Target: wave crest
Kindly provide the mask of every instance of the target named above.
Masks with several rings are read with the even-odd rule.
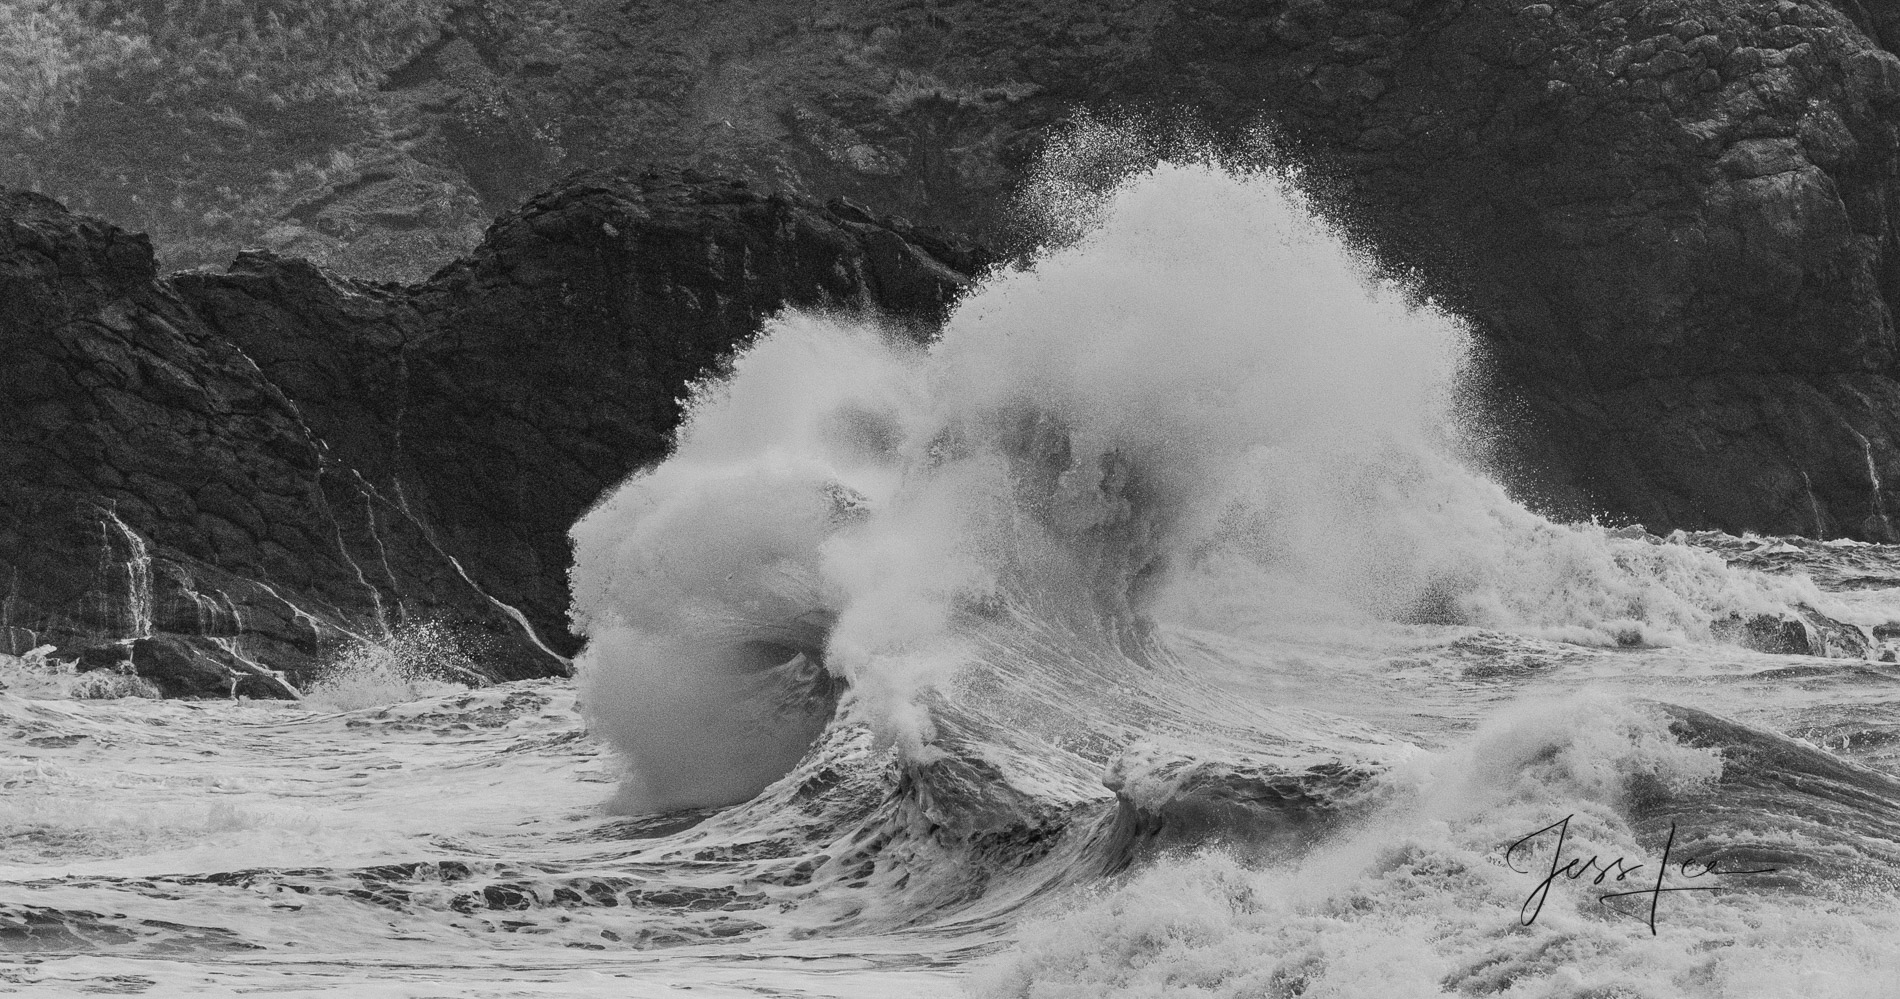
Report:
[[[997,628],[1061,635],[1047,648],[1106,682],[1164,659],[1151,624],[1169,620],[1229,632],[1323,620],[1473,625],[1596,644],[1705,642],[1736,616],[1784,614],[1820,596],[1811,585],[1730,571],[1718,556],[1590,525],[1557,525],[1527,510],[1461,460],[1486,433],[1458,404],[1473,348],[1462,324],[1385,280],[1317,218],[1282,175],[1165,163],[1108,194],[1099,227],[1036,261],[994,275],[957,307],[938,341],[924,350],[865,321],[794,312],[777,317],[723,378],[698,388],[672,458],[630,480],[575,526],[574,624],[591,639],[580,664],[591,720],[631,761],[628,808],[678,807],[740,800],[786,772],[828,717],[834,700],[914,761],[934,758],[931,700],[980,663],[993,674],[1063,671],[1055,663],[993,662]]]

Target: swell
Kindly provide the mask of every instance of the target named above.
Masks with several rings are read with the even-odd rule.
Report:
[[[1719,862],[1724,869],[1777,868],[1776,875],[1749,881],[1751,890],[1789,890],[1807,895],[1865,901],[1900,887],[1900,778],[1848,760],[1808,743],[1696,709],[1673,704],[1664,706],[1671,732],[1686,746],[1716,749],[1724,766],[1719,780],[1690,794],[1651,800],[1637,787],[1638,805],[1631,811],[1639,829],[1658,839],[1663,827],[1673,823],[1687,851]]]
[[[578,947],[659,948],[709,944],[790,945],[804,939],[893,934],[981,948],[1012,935],[1025,919],[1059,910],[1075,888],[1108,883],[1213,843],[1263,866],[1284,867],[1417,810],[1419,756],[1354,729],[1237,705],[1172,656],[1162,640],[1140,661],[1063,632],[1007,627],[992,617],[983,653],[963,681],[932,695],[935,755],[925,760],[892,752],[867,724],[838,714],[787,775],[741,805],[616,820],[557,836],[576,852],[564,859],[509,858],[505,843],[447,858],[356,867],[242,868],[208,874],[62,877],[27,885],[50,901],[0,913],[0,947],[41,952],[107,951],[150,955],[244,951],[274,944],[241,921],[196,926],[186,913],[203,904],[308,908],[342,924],[373,914],[425,937],[489,932],[526,941],[545,933]],[[1640,849],[1655,851],[1669,822],[1677,823],[1680,850],[1730,866],[1777,866],[1781,873],[1742,890],[1861,902],[1891,891],[1900,838],[1900,786],[1893,778],[1785,736],[1692,709],[1660,705],[1661,728],[1616,729],[1625,713],[1588,707],[1527,718],[1477,740],[1467,763],[1453,746],[1426,757],[1442,776],[1480,765],[1528,786],[1609,802]],[[432,743],[495,706],[509,705],[524,726],[538,710],[525,692],[498,688],[460,706],[449,696],[392,713],[430,721],[412,736]],[[1719,778],[1707,784],[1671,777],[1672,754],[1719,754]],[[525,732],[497,756],[576,751],[579,743]],[[72,710],[19,715],[35,734],[58,736],[80,724]],[[335,723],[347,731],[398,736],[407,730],[369,710]],[[79,899],[92,890],[147,900],[145,911],[118,901],[110,911]]]

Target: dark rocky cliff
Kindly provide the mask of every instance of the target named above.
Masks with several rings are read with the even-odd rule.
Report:
[[[1484,331],[1515,436],[1520,489],[1563,514],[1608,513],[1649,524],[1893,539],[1900,446],[1890,297],[1900,285],[1893,216],[1900,95],[1900,10],[1889,0],[1107,0],[1092,2],[685,0],[460,0],[365,25],[364,90],[229,124],[231,99],[153,114],[108,66],[68,104],[88,125],[17,144],[24,177],[115,207],[197,248],[175,258],[223,261],[234,240],[323,257],[363,273],[423,273],[430,247],[467,246],[481,214],[505,209],[576,166],[653,162],[688,165],[820,200],[840,194],[988,239],[1011,235],[1008,200],[1049,136],[1080,111],[1198,122],[1201,134],[1234,146],[1256,124],[1270,125],[1342,219],[1396,268],[1411,271]],[[204,134],[174,127],[209,115],[229,137],[207,175]],[[330,25],[331,7],[314,0],[298,9]]]
[[[1213,0],[1183,15],[1178,43],[1204,66],[1211,106],[1266,108],[1298,158],[1310,164],[1336,214],[1392,264],[1420,275],[1427,288],[1474,321],[1488,344],[1528,491],[1565,513],[1609,512],[1659,528],[1702,527],[1900,540],[1888,513],[1900,502],[1900,391],[1895,391],[1893,297],[1900,288],[1895,219],[1900,142],[1900,61],[1888,50],[1893,14],[1885,5],[1639,0],[1545,4],[1411,2],[1256,4]]]
[[[1900,120],[1899,16],[1891,3],[1705,0],[1184,0],[999,9],[980,3],[829,5],[805,18],[769,3],[739,4],[695,21],[659,4],[633,13],[586,9],[586,45],[613,48],[611,25],[631,19],[711,56],[630,64],[690,97],[656,117],[650,101],[574,106],[560,88],[613,75],[609,63],[581,58],[537,79],[495,83],[563,122],[570,156],[645,154],[715,164],[815,192],[845,191],[918,215],[999,234],[999,207],[1051,129],[1076,110],[1140,111],[1159,121],[1193,118],[1214,141],[1236,145],[1253,125],[1268,123],[1339,219],[1387,261],[1472,320],[1486,339],[1518,490],[1556,513],[1638,519],[1654,528],[1707,527],[1900,541],[1891,513],[1900,502],[1900,411],[1891,298],[1900,288],[1895,212]],[[470,20],[459,37],[488,37]]]
[[[685,174],[581,175],[498,222],[477,252],[419,286],[372,285],[339,278],[299,260],[246,254],[225,274],[156,275],[149,243],[32,195],[9,195],[0,205],[0,537],[0,644],[14,653],[47,642],[106,661],[126,654],[173,693],[270,692],[278,685],[253,664],[266,661],[300,684],[337,645],[421,621],[435,624],[504,678],[558,672],[577,645],[565,628],[567,527],[608,486],[664,453],[683,389],[785,304],[882,311],[924,330],[983,260],[974,248],[841,203],[828,209]]]
[[[1336,219],[1389,265],[1471,320],[1486,342],[1510,474],[1521,493],[1563,515],[1603,513],[1648,525],[1900,540],[1900,385],[1892,304],[1900,290],[1900,9],[1889,3],[1708,0],[1189,0],[1069,5],[747,4],[577,4],[555,19],[466,4],[387,83],[386,97],[433,115],[430,169],[477,171],[485,204],[519,196],[560,163],[657,160],[711,164],[796,192],[857,194],[913,215],[1006,234],[1007,196],[1064,119],[1090,109],[1193,117],[1205,136],[1236,149],[1264,122]],[[307,664],[324,644],[407,619],[441,619],[506,649],[503,671],[538,672],[566,654],[563,530],[603,487],[663,448],[679,389],[783,302],[877,304],[925,324],[981,257],[971,248],[897,223],[675,174],[591,174],[500,220],[474,254],[415,286],[363,284],[272,254],[246,253],[228,273],[156,277],[145,243],[27,196],[10,197],[0,249],[0,416],[0,626],[12,647],[144,633],[195,634],[201,652],[241,631],[244,655]],[[634,38],[670,40],[638,61],[620,59]]]

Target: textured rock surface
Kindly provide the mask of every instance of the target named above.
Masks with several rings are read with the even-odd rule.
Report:
[[[843,202],[829,210],[724,182],[670,173],[580,175],[499,221],[479,250],[420,286],[399,291],[338,282],[300,261],[257,255],[242,256],[227,275],[179,275],[178,291],[224,336],[244,349],[297,405],[319,435],[379,491],[411,509],[484,589],[526,613],[550,646],[565,654],[578,647],[566,630],[567,528],[607,487],[666,451],[683,389],[785,304],[878,309],[928,326],[983,260],[975,247],[873,217]]]
[[[1484,331],[1522,443],[1514,456],[1524,488],[1562,513],[1631,516],[1654,528],[1717,527],[1892,539],[1900,451],[1890,298],[1900,281],[1894,233],[1896,121],[1900,121],[1900,16],[1890,2],[1799,0],[1098,0],[1089,3],[863,0],[612,3],[598,0],[453,3],[384,73],[371,116],[389,128],[351,140],[347,155],[284,174],[287,193],[244,201],[246,216],[279,214],[262,243],[350,267],[420,274],[429,246],[466,246],[473,214],[502,211],[575,166],[652,162],[687,164],[819,199],[842,195],[986,237],[1010,233],[1007,199],[1051,131],[1079,110],[1151,112],[1156,121],[1198,118],[1207,134],[1231,142],[1257,122],[1272,125],[1345,221],[1396,267],[1412,270]]]
[[[353,552],[345,539],[362,534],[363,507],[337,509],[350,489],[287,401],[232,344],[213,336],[157,278],[147,240],[66,212],[55,203],[32,195],[8,195],[0,204],[0,456],[0,640],[17,652],[47,641],[68,648],[170,632],[196,636],[195,648],[231,678],[250,673],[243,660],[261,658],[295,667],[365,625],[373,587],[358,576],[361,544]]]
[[[172,636],[187,639],[131,646],[131,660],[175,693],[209,693],[210,667],[181,661],[184,647],[240,678],[251,659],[286,668],[299,683],[334,644],[419,621],[443,622],[502,677],[550,673],[577,644],[565,631],[566,526],[605,488],[663,452],[683,388],[785,303],[883,309],[927,327],[981,259],[975,250],[840,204],[835,211],[676,174],[582,176],[502,220],[476,254],[421,286],[370,285],[338,278],[301,261],[246,255],[227,273],[156,277],[147,242],[25,194],[0,202],[0,517],[1,641],[17,652],[48,641],[73,650],[120,640]]]
[[[385,96],[428,171],[341,171],[298,209],[340,260],[380,225],[466,230],[472,197],[496,211],[569,163],[660,161],[702,163],[797,192],[853,194],[912,216],[1004,231],[999,212],[1048,131],[1078,109],[1192,110],[1218,139],[1268,122],[1344,224],[1480,329],[1515,442],[1507,458],[1521,489],[1560,513],[1629,516],[1656,530],[1708,527],[1899,540],[1900,410],[1891,301],[1900,286],[1894,215],[1900,143],[1900,17],[1886,4],[1712,0],[1187,0],[1048,5],[751,2],[715,5],[469,4],[387,81]],[[876,302],[924,316],[977,257],[909,229],[707,182],[595,174],[505,217],[477,253],[413,289],[348,282],[289,259],[250,253],[229,273],[155,282],[136,239],[15,199],[0,338],[40,336],[5,373],[6,552],[95,550],[95,569],[23,558],[3,566],[5,629],[122,635],[139,586],[133,538],[151,547],[152,613],[212,634],[278,616],[263,633],[289,644],[383,620],[448,614],[519,649],[519,627],[468,582],[522,611],[554,652],[565,653],[562,529],[607,483],[660,451],[680,387],[780,301]],[[183,408],[148,445],[125,445],[142,406]],[[180,389],[138,352],[191,359]],[[217,572],[298,596],[300,615]],[[234,421],[252,421],[242,448],[218,437]],[[282,246],[323,249],[294,232]]]
[[[1061,6],[831,4],[796,15],[780,3],[737,4],[691,18],[665,3],[632,11],[581,7],[570,21],[462,31],[497,52],[486,80],[560,121],[569,158],[637,154],[716,165],[808,191],[852,193],[918,216],[996,232],[999,199],[1020,177],[1049,127],[1078,109],[1147,109],[1162,121],[1184,109],[1224,141],[1270,123],[1343,221],[1395,267],[1410,270],[1481,329],[1518,443],[1510,457],[1522,489],[1560,513],[1630,516],[1655,528],[1708,527],[1896,540],[1891,482],[1900,481],[1900,390],[1895,389],[1891,297],[1900,283],[1894,224],[1900,61],[1890,52],[1900,21],[1885,4],[1708,0],[1349,0],[1180,0]],[[680,39],[678,59],[602,60],[637,20],[640,33]],[[563,44],[583,54],[538,76],[510,76],[505,67]],[[569,94],[610,94],[583,107]]]
[[[1858,5],[1620,0],[1591,4],[1378,2],[1360,5],[1199,3],[1181,32],[1207,53],[1219,107],[1258,101],[1329,186],[1329,198],[1388,261],[1420,270],[1430,289],[1473,318],[1486,337],[1499,381],[1530,424],[1518,452],[1559,509],[1630,515],[1656,528],[1686,526],[1900,540],[1889,518],[1900,443],[1890,298],[1900,285],[1894,222],[1900,64]],[[1234,36],[1258,41],[1253,62],[1230,55]]]

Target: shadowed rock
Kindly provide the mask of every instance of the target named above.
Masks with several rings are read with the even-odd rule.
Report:
[[[341,279],[301,261],[246,254],[225,274],[156,275],[147,242],[28,194],[0,200],[0,520],[0,641],[17,653],[49,641],[67,650],[163,635],[184,636],[198,654],[248,674],[261,661],[303,682],[333,646],[420,621],[442,622],[498,678],[558,673],[578,642],[565,631],[567,527],[607,487],[665,452],[685,386],[755,332],[761,319],[786,304],[886,310],[923,331],[983,260],[974,248],[910,229],[680,174],[582,176],[498,222],[479,251],[420,286],[373,285]]]
[[[210,224],[209,205],[144,195],[144,216],[224,246],[248,225],[266,244],[378,273],[420,274],[428,247],[467,246],[477,214],[502,210],[576,166],[657,161],[703,168],[821,199],[841,194],[996,240],[1033,242],[1010,200],[1050,135],[1080,112],[1142,111],[1237,148],[1264,123],[1334,215],[1388,263],[1475,323],[1487,345],[1499,411],[1519,442],[1504,458],[1521,493],[1564,515],[1608,513],[1650,525],[1897,540],[1892,484],[1900,474],[1900,404],[1890,298],[1900,283],[1893,219],[1900,110],[1900,18],[1890,3],[1705,0],[1157,0],[1140,3],[942,0],[928,5],[656,2],[584,5],[524,0],[521,15],[495,19],[456,5],[430,26],[432,41],[394,49],[373,102],[389,134],[355,135],[337,108],[318,113],[355,152],[275,193],[277,119],[256,115],[236,160],[259,156],[241,220]],[[127,193],[203,183],[202,146],[151,135],[153,115],[93,116],[127,132],[72,128],[16,154],[135,218]],[[555,286],[562,265],[519,259],[476,270]],[[1162,151],[1138,141],[1101,149],[1107,178]],[[114,158],[129,148],[144,157],[131,188]],[[215,175],[242,188],[243,172],[228,162]]]

